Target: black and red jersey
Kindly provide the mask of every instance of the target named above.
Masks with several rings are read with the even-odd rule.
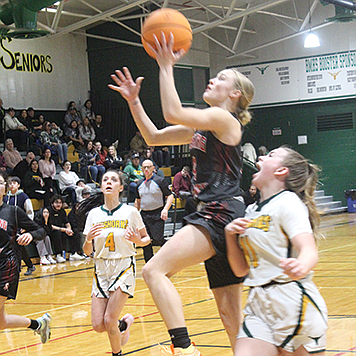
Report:
[[[243,193],[240,187],[240,182],[242,174],[242,152],[241,145],[231,146],[223,143],[214,136],[212,132],[208,131],[203,131],[197,130],[193,136],[190,145],[190,149],[193,167],[193,191],[195,196],[200,200],[205,202],[219,200],[230,199]],[[243,131],[242,124],[240,129]]]

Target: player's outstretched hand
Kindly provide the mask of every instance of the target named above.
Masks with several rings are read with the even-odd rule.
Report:
[[[280,260],[279,268],[280,267],[282,268],[284,273],[288,275],[292,280],[298,280],[302,278],[309,272],[305,270],[305,269],[303,265],[298,259],[294,258],[285,258]]]
[[[108,84],[109,88],[118,92],[122,95],[123,98],[129,102],[137,99],[140,91],[142,81],[144,80],[144,77],[139,77],[134,81],[128,68],[124,66],[122,71],[118,70],[114,71],[116,72],[110,76],[117,85]]]
[[[250,227],[252,223],[252,220],[244,218],[238,218],[229,223],[225,228],[225,232],[231,234],[242,234],[244,233],[246,228]]]

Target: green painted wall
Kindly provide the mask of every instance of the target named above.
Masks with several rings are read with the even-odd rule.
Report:
[[[261,145],[266,146],[269,150],[287,144],[320,166],[322,170],[320,177],[326,195],[333,195],[335,200],[340,200],[345,204],[344,189],[356,189],[356,127],[355,123],[356,111],[356,99],[340,100],[284,106],[253,109],[253,120],[247,129],[243,141],[253,143],[256,149]],[[339,130],[323,132],[317,132],[316,117],[320,115],[328,115],[344,113],[352,112],[353,116],[354,128],[349,130]],[[298,146],[298,139],[299,135],[307,135],[308,144]],[[272,130],[280,127],[282,135],[273,137]]]

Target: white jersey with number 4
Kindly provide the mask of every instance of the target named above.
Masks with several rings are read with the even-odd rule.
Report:
[[[245,285],[252,286],[260,286],[268,283],[274,281],[283,283],[291,280],[278,265],[281,258],[297,257],[297,251],[292,247],[291,240],[296,236],[303,233],[312,233],[311,227],[308,216],[308,209],[295,193],[288,191],[284,191],[258,204],[250,205],[246,210],[245,217],[254,221],[240,237],[240,244],[248,261],[250,262],[250,271],[244,282]]]
[[[103,206],[98,207],[91,210],[88,215],[83,233],[87,235],[91,227],[95,224],[101,223],[104,226],[99,236],[94,239],[94,258],[111,259],[118,259],[136,255],[134,244],[124,238],[126,228],[129,226],[135,231],[144,228],[144,224],[138,211],[135,207],[124,204],[120,204],[119,206],[111,211],[106,210]]]

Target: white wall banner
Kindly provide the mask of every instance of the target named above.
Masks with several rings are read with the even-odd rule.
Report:
[[[38,110],[65,110],[69,101],[83,102],[88,98],[89,84],[89,74],[85,38],[81,36],[66,35],[58,38],[42,38],[27,40],[0,40],[0,97],[3,101],[5,108],[12,106],[16,109],[22,109],[31,106]]]
[[[238,67],[239,71],[246,75],[254,83],[256,91],[252,105],[280,103],[323,99],[356,95],[356,51],[350,51],[329,55],[319,56],[279,62],[269,62],[269,63]]]

